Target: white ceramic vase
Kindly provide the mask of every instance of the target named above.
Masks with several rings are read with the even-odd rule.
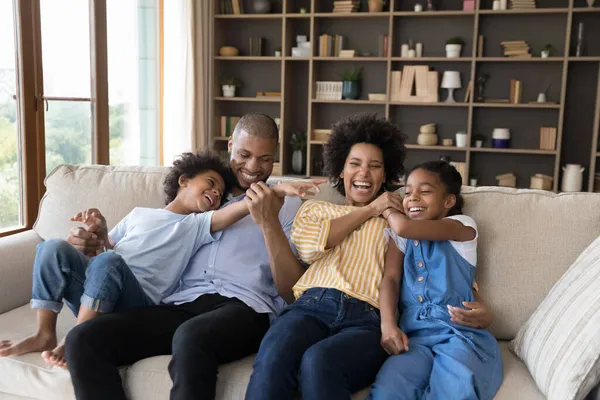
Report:
[[[236,87],[235,85],[222,85],[223,97],[235,97]]]
[[[477,186],[478,181],[477,178],[470,178],[469,182],[470,186],[474,186],[473,187]]]
[[[447,44],[445,47],[446,53],[446,57],[449,58],[459,58],[461,53],[462,45],[458,44]]]
[[[595,3],[595,0],[588,0],[586,1],[588,6],[589,7],[593,7]]]
[[[582,188],[583,172],[585,168],[578,164],[568,164],[562,168],[563,172],[562,180],[561,191],[566,192],[579,192]]]
[[[463,132],[457,132],[456,135],[456,147],[466,147],[467,143],[467,134]]]
[[[300,150],[296,150],[293,152],[292,159],[292,167],[293,171],[297,174],[301,174],[302,173],[303,165],[303,152]]]
[[[546,50],[542,50],[544,51],[541,51],[541,58],[546,59],[544,58],[549,58],[550,54],[550,52]]]

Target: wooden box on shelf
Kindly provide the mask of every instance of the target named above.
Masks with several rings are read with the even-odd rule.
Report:
[[[498,182],[498,186],[510,187],[515,188],[516,186],[516,176],[512,173],[508,173],[506,174],[498,175],[497,174],[496,179]]]
[[[548,190],[552,190],[553,178],[553,177],[538,173],[531,177],[531,181],[530,186],[531,189]]]
[[[314,129],[313,132],[313,140],[316,141],[327,141],[329,138],[330,133],[331,135],[331,129]]]

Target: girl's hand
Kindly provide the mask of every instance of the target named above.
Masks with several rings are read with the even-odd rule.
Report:
[[[403,211],[402,197],[398,193],[394,192],[385,192],[382,194],[369,205],[372,211],[374,216],[378,216],[383,214],[387,209],[393,209],[400,212],[404,212]]]
[[[319,185],[329,181],[326,179],[312,179],[314,180],[305,181],[279,182],[273,189],[276,194],[281,197],[290,196],[295,196],[299,197],[312,196],[316,193],[320,193]]]
[[[401,353],[409,350],[408,343],[408,337],[399,327],[394,324],[388,325],[382,325],[382,333],[381,344],[384,349],[388,354],[393,355],[397,355]]]
[[[451,321],[457,324],[479,329],[487,329],[492,324],[494,317],[492,312],[481,302],[462,302],[465,309],[448,305],[448,310],[451,317]]]

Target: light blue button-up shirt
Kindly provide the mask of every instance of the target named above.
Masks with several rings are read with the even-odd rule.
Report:
[[[272,278],[269,259],[263,232],[249,215],[223,231],[219,239],[200,248],[191,259],[182,276],[179,288],[171,295],[163,299],[163,303],[179,304],[193,301],[203,294],[217,293],[223,296],[237,298],[259,313],[269,313],[272,321],[277,316],[286,303],[278,294]],[[301,204],[301,199],[294,197],[286,197],[285,202],[279,213],[279,219],[284,232],[289,239],[291,228],[296,214]],[[229,203],[243,200],[246,194],[230,199]],[[290,242],[293,252],[297,254],[294,246]]]

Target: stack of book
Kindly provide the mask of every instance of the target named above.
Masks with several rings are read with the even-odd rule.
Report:
[[[513,104],[517,104],[521,103],[522,89],[522,82],[519,80],[513,80],[515,79],[511,80],[509,103]]]
[[[316,81],[316,100],[342,100],[342,81]]]
[[[536,5],[535,0],[511,0],[510,2],[509,9],[513,10],[524,9],[535,9]]]
[[[221,0],[220,5],[220,9],[222,14],[244,14],[243,0]]]
[[[540,149],[543,150],[551,150],[551,151],[555,150],[557,129],[556,127],[540,127]]]
[[[381,35],[379,36],[378,45],[378,56],[381,57],[386,57],[388,56],[389,48],[389,36],[387,35]]]
[[[529,45],[524,41],[504,41],[500,43],[503,48],[503,52],[505,57],[531,58],[530,49]]]
[[[434,103],[439,101],[438,92],[438,72],[434,71],[429,71],[429,66],[425,65],[414,65],[412,66],[404,66],[403,71],[392,71],[391,76],[391,101],[404,102]]]
[[[263,38],[261,37],[252,36],[250,37],[249,38],[249,56],[261,56],[263,55],[262,51],[263,47]]]
[[[339,57],[344,45],[344,36],[338,35],[330,36],[332,35],[324,34],[319,37],[319,57]]]
[[[230,137],[232,134],[236,125],[239,121],[241,117],[235,116],[221,116],[220,132],[220,136],[223,137]]]
[[[339,57],[352,58],[356,56],[356,50],[340,50],[339,55]]]
[[[273,91],[274,92],[258,92],[256,93],[256,97],[260,98],[264,98],[267,97],[271,99],[281,98],[281,92],[277,92]]]
[[[359,10],[360,6],[360,1],[358,0],[336,0],[335,2],[334,0],[334,5],[333,12],[336,13],[351,13],[356,12]]]
[[[328,140],[331,133],[331,129],[314,129],[313,132],[313,140],[316,141],[326,141]]]

